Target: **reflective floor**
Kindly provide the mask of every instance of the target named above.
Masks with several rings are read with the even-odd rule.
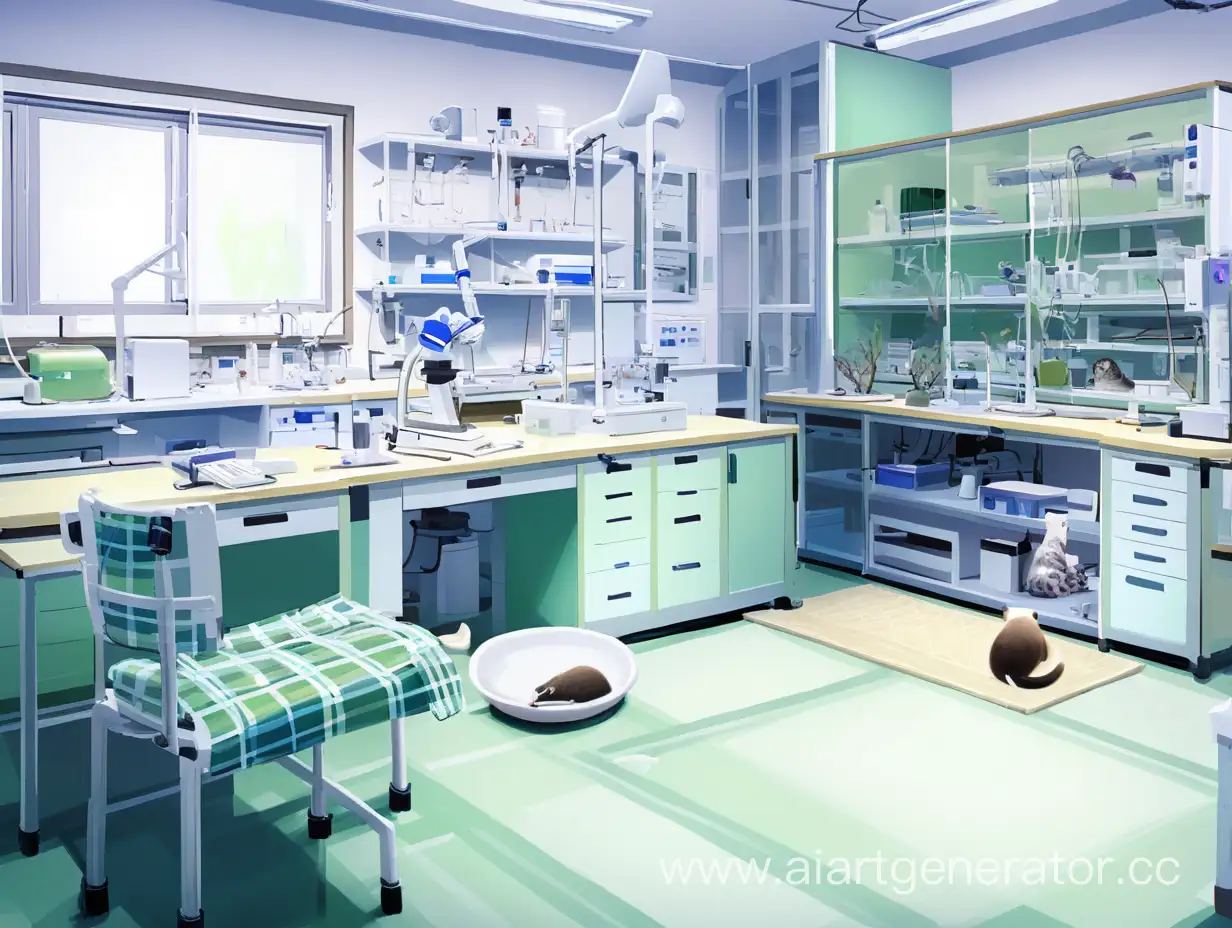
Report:
[[[1187,674],[1157,667],[1029,717],[752,624],[738,623],[638,644],[640,681],[624,707],[595,724],[549,733],[533,732],[493,716],[476,695],[467,714],[441,723],[422,715],[407,724],[415,810],[397,818],[406,912],[387,922],[378,917],[377,841],[356,819],[336,808],[332,839],[313,843],[305,835],[307,796],[302,784],[280,768],[253,769],[211,789],[203,813],[205,911],[214,926],[534,926],[784,926],[980,926],[984,928],[1138,928],[1225,925],[1212,911],[1217,751],[1209,736],[1207,710],[1232,692],[1232,676],[1197,685]],[[0,927],[82,925],[75,913],[84,833],[85,725],[77,723],[46,732],[43,853],[29,860],[16,854],[16,734],[0,739]],[[109,821],[110,926],[164,927],[174,915],[178,896],[177,803],[174,797],[118,813]],[[383,728],[343,737],[325,748],[329,774],[381,808],[388,783],[388,735]],[[807,566],[797,573],[797,596],[816,596],[860,580]],[[153,748],[117,745],[112,759],[158,781]]]

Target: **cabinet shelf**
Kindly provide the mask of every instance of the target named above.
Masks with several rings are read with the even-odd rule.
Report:
[[[361,154],[378,167],[384,167],[384,146],[386,142],[393,148],[408,148],[422,153],[457,157],[490,158],[496,149],[489,140],[463,141],[446,139],[442,136],[424,136],[412,134],[388,133],[363,140],[358,147]],[[530,165],[550,165],[565,166],[569,163],[567,152],[512,145],[501,145],[500,150],[508,156],[512,162]],[[629,163],[626,158],[610,154],[604,157],[605,166],[616,167]],[[585,154],[577,158],[576,165],[583,170],[590,170],[590,158]]]
[[[981,509],[978,500],[959,499],[959,487],[930,488],[915,490],[906,490],[875,484],[870,487],[869,496],[870,501],[883,500],[902,506],[907,506],[940,512],[970,520],[974,519],[1041,535],[1045,532],[1045,520],[1006,515]],[[1071,520],[1069,524],[1070,537],[1074,540],[1098,544],[1100,537],[1099,522]]]

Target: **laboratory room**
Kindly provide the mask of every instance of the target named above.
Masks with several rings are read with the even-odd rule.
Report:
[[[1203,928],[1232,927],[1232,95],[1232,2],[1057,0],[0,0],[0,928],[291,928],[567,928]]]

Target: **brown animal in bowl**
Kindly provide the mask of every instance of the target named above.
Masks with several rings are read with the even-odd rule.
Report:
[[[1043,689],[1053,684],[1063,675],[1064,663],[1059,658],[1051,669],[1039,675],[1034,674],[1049,658],[1048,642],[1038,623],[1038,613],[1024,608],[1005,607],[1003,614],[1006,623],[995,638],[990,650],[989,664],[993,677],[1009,685],[1023,689]]]
[[[536,697],[531,703],[531,707],[559,704],[571,704],[591,702],[608,695],[612,690],[610,683],[600,671],[593,667],[583,665],[572,668],[557,675],[536,688]]]

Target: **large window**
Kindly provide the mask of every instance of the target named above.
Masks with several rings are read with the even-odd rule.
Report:
[[[335,174],[340,178],[343,116],[252,104],[7,77],[3,86],[0,227],[0,300],[6,313],[108,319],[112,314],[113,282],[163,250],[168,254],[130,282],[122,295],[129,314],[181,316],[161,323],[159,330],[203,334],[224,326],[218,315],[250,315],[279,300],[288,311],[334,313],[344,307],[342,227],[333,204]]]

